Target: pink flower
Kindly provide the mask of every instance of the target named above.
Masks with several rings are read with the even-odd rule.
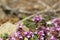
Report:
[[[18,38],[23,39],[23,36],[21,35],[18,36],[20,37]]]
[[[16,37],[20,37],[18,36],[22,34],[20,32],[16,32],[14,34]]]
[[[60,31],[60,27],[56,27],[56,30],[59,31]]]
[[[31,36],[29,35],[27,35],[27,38],[31,38]]]
[[[49,30],[50,31],[49,27],[44,27],[42,28],[45,33],[48,34]]]
[[[46,29],[46,30],[50,30],[48,26]]]
[[[51,30],[52,32],[56,31],[56,27],[51,27],[52,29]]]
[[[11,39],[12,40],[16,40],[13,36]]]
[[[41,16],[37,15],[34,17],[33,17],[32,21],[39,21],[43,19]]]
[[[24,32],[25,35],[29,34],[27,33],[29,32]]]
[[[39,40],[44,40],[44,37],[42,35]]]
[[[60,26],[60,18],[55,18],[57,19],[53,19],[52,22],[56,28],[57,27]]]
[[[16,40],[16,39],[13,34],[12,36],[11,34],[10,39],[11,40]]]
[[[21,28],[22,28],[23,24],[22,23],[18,23],[18,27]]]
[[[54,32],[55,31],[60,31],[60,27],[52,27],[52,31]]]
[[[38,33],[38,35],[43,36],[45,35],[43,30],[40,30]]]
[[[34,36],[33,32],[29,31],[30,32],[24,32],[25,36],[28,38],[30,38]]]
[[[54,36],[51,36],[50,40],[56,40]]]

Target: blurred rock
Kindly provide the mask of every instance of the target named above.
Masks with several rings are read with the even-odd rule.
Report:
[[[3,24],[0,26],[0,34],[2,34],[6,33],[10,35],[11,33],[15,32],[15,31],[18,27],[18,26],[9,22],[7,22]],[[26,27],[24,26],[22,27],[24,31],[27,31],[30,30]]]
[[[0,26],[0,34],[4,34],[5,33],[10,34],[16,30],[17,26],[11,23],[7,22],[3,24]]]

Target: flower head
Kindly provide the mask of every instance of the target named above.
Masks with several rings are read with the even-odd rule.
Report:
[[[16,32],[14,33],[15,37],[19,37],[20,34],[21,36],[21,33],[20,32]]]
[[[12,36],[10,40],[16,40],[16,38]]]
[[[21,35],[19,35],[19,39],[23,39],[23,36]]]
[[[43,30],[40,30],[38,33],[38,35],[43,36],[45,35]]]
[[[44,37],[42,36],[38,39],[43,40],[44,40]]]
[[[14,34],[15,33],[11,34],[9,39],[12,40],[16,40],[15,36],[14,38]]]
[[[60,18],[55,18],[57,19],[53,19],[52,22],[56,28],[57,27],[60,26]]]
[[[60,27],[56,27],[56,30],[59,31],[60,31]]]
[[[19,28],[22,28],[23,24],[21,23],[19,23],[17,24]]]
[[[18,23],[18,27],[16,31],[22,31],[23,29],[22,30],[23,24],[21,23],[22,24]]]
[[[33,32],[29,31],[30,32],[24,32],[25,36],[28,38],[30,38],[34,36]]]
[[[34,17],[33,17],[32,21],[39,21],[43,19],[41,16],[37,15]]]
[[[56,40],[54,36],[51,36],[50,40]]]

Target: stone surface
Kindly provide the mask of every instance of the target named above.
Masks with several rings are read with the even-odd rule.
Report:
[[[0,34],[2,34],[6,33],[10,35],[11,33],[15,32],[15,31],[18,27],[18,26],[9,22],[7,22],[3,24],[0,26]],[[26,27],[24,26],[22,27],[24,31],[27,31],[30,30]]]
[[[4,34],[5,33],[10,34],[16,30],[17,26],[11,23],[7,22],[3,24],[0,26],[0,34]]]

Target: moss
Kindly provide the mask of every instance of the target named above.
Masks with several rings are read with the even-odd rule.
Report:
[[[35,29],[36,31],[36,26],[34,22],[33,22],[29,19],[25,21],[24,20],[24,25],[29,28],[32,28],[34,33]]]
[[[8,38],[8,34],[6,33],[2,34],[0,34],[0,37],[3,38],[7,39]]]
[[[31,39],[34,40],[38,40],[38,39],[37,35],[33,35],[35,36]]]
[[[27,19],[29,20],[24,21],[24,25],[29,28],[30,23],[31,25],[31,20]]]
[[[8,38],[8,34],[6,33],[4,33],[3,38],[7,39]]]

